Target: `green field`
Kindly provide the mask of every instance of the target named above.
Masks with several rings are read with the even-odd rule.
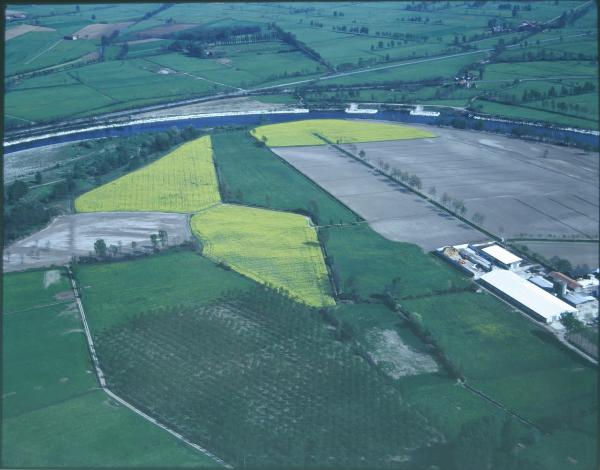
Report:
[[[215,466],[214,462],[180,443],[168,434],[112,400],[98,388],[69,282],[61,270],[37,271],[3,275],[3,379],[2,466],[7,468],[16,467],[109,467],[142,466],[146,467]]]
[[[226,292],[247,289],[254,283],[236,273],[222,269],[207,259],[188,251],[162,254],[139,260],[89,266],[80,266],[76,272],[85,305],[88,321],[94,334],[100,333],[113,326],[123,324],[142,312],[181,304],[202,304],[212,302]],[[115,294],[108,297],[105,292],[112,292]],[[171,283],[173,279],[179,280],[176,284]]]
[[[586,14],[564,24],[541,32],[518,31],[518,27],[524,20],[541,22],[559,18],[563,12],[571,13],[571,4],[550,0],[524,4],[514,13],[499,2],[478,3],[432,2],[417,7],[406,2],[358,4],[218,4],[175,4],[152,16],[157,8],[156,4],[86,5],[78,10],[70,6],[15,6],[30,16],[13,24],[36,24],[56,31],[31,32],[6,42],[6,75],[27,71],[34,72],[79,58],[92,51],[100,51],[100,40],[65,41],[61,38],[88,25],[103,22],[134,22],[115,39],[98,63],[74,67],[70,72],[49,70],[50,75],[71,74],[79,84],[36,89],[27,82],[39,77],[32,76],[8,86],[5,103],[6,122],[10,128],[76,117],[85,117],[152,104],[250,88],[289,84],[287,91],[303,92],[304,84],[293,83],[321,77],[317,87],[328,92],[334,87],[387,85],[393,97],[377,99],[382,102],[428,102],[465,106],[469,97],[457,96],[444,85],[434,84],[443,97],[428,98],[425,91],[415,94],[397,93],[399,87],[411,83],[431,85],[423,81],[440,79],[450,83],[460,72],[484,70],[486,81],[499,77],[515,78],[586,73],[597,80],[596,7],[580,4]],[[261,27],[261,33],[274,32],[273,24],[301,43],[284,42],[285,37],[255,40],[235,35],[231,40],[200,42],[203,49],[215,54],[214,58],[200,58],[169,47],[178,38],[177,34],[153,42],[137,43],[151,29],[173,23],[192,24],[187,33],[243,26]],[[589,127],[577,114],[574,118],[546,117],[548,122]],[[482,82],[483,87],[502,93],[505,89],[501,82]],[[501,42],[510,47],[494,57],[489,52]],[[122,59],[116,58],[124,42],[129,42],[129,53]],[[498,33],[490,32],[490,21],[509,29]],[[525,118],[523,110],[512,116],[503,111],[502,116]],[[351,101],[366,101],[362,99],[340,98],[342,104]],[[372,71],[367,69],[390,66],[395,67]],[[167,67],[172,73],[157,73]]]
[[[229,131],[221,133],[214,133],[211,137],[213,144],[214,158],[218,173],[221,193],[226,202],[255,205],[273,209],[294,212],[310,212],[312,218],[320,224],[345,223],[356,222],[357,216],[334,198],[330,196],[300,173],[296,171],[267,148],[255,146],[256,141],[244,131]]]
[[[143,168],[93,190],[77,198],[75,202],[75,209],[80,212],[115,211],[193,212],[210,206],[220,201],[217,181],[213,164],[210,137],[206,136],[182,145],[161,159]]]
[[[386,287],[394,287],[394,292],[402,298],[413,296],[430,295],[435,293],[467,288],[470,284],[460,274],[432,256],[426,254],[416,245],[389,241],[363,224],[355,226],[325,228],[327,253],[332,256],[344,291],[348,291],[350,287],[344,287],[350,284],[357,295],[366,299],[375,294],[383,294]]]
[[[315,228],[309,224],[309,219],[302,215],[234,205],[220,205],[198,213],[192,217],[191,223],[192,231],[201,239],[204,246],[203,253],[216,262],[223,262],[235,270],[257,281],[285,291],[295,298],[312,306],[333,305],[326,268]]]
[[[83,41],[71,41],[63,40],[61,35],[54,31],[35,31],[10,39],[7,44],[5,59],[5,76],[9,76],[60,64],[79,58],[89,53],[97,50],[97,46],[91,42]]]
[[[313,120],[306,120],[260,126],[252,130],[251,134],[259,141],[264,141],[269,147],[315,145],[327,145],[324,141],[315,134],[321,135],[330,141],[341,143],[351,143],[435,137],[432,133],[422,130],[401,125],[384,123],[333,119],[317,119]]]

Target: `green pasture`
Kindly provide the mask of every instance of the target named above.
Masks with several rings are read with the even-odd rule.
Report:
[[[358,295],[366,299],[375,294],[383,294],[385,287],[392,284],[396,278],[395,288],[399,298],[422,295],[428,295],[453,289],[462,289],[468,287],[468,281],[451,268],[432,256],[426,254],[416,245],[389,241],[365,225],[357,225],[322,229],[326,238],[327,253],[332,257],[344,286],[352,277]]]
[[[166,433],[124,407],[113,402],[98,386],[89,357],[85,338],[68,279],[62,268],[57,270],[39,270],[3,275],[3,336],[2,340],[3,374],[3,390],[2,455],[0,463],[4,468],[25,467],[47,467],[160,466],[214,466],[214,462],[181,444]]]
[[[108,397],[104,392],[98,390],[84,393],[71,399],[23,414],[17,417],[4,417],[2,440],[2,456],[1,463],[3,467],[64,467],[79,468],[92,467],[96,468],[159,467],[219,467],[214,461],[185,445],[154,425]]]
[[[331,196],[294,169],[265,147],[258,147],[255,140],[244,131],[216,133],[212,135],[214,158],[217,169],[222,196],[226,202],[242,203],[285,211],[310,211],[314,201],[318,210],[318,217],[321,223],[356,221],[357,216]]]
[[[595,372],[582,360],[572,353],[565,350],[550,334],[534,324],[520,313],[487,293],[460,292],[414,300],[399,300],[403,309],[413,314],[434,336],[471,385],[480,389],[509,408],[516,411],[550,430],[560,425],[567,426],[570,420],[576,421],[587,413],[597,413]]]
[[[81,266],[76,270],[90,327],[95,335],[112,326],[125,323],[138,314],[147,310],[181,304],[207,303],[216,299],[225,292],[248,289],[254,283],[232,271],[226,271],[207,259],[189,251],[163,253],[149,258],[116,263]],[[114,293],[107,297],[106,292]]]
[[[539,121],[562,125],[579,127],[590,129],[598,129],[598,120],[585,119],[540,109],[533,109],[517,106],[479,100],[475,101],[477,108],[481,112],[514,119],[518,119]]]

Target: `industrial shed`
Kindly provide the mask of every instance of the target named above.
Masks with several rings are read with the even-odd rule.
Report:
[[[509,251],[496,244],[491,245],[480,249],[480,251],[483,255],[497,264],[508,269],[516,269],[523,259],[519,257]]]
[[[538,320],[547,323],[551,323],[559,320],[562,313],[568,312],[576,314],[577,310],[556,297],[525,279],[510,271],[502,269],[495,269],[479,277],[480,282],[491,290],[524,310]]]

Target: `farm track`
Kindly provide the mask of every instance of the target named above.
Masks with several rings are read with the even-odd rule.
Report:
[[[182,442],[205,455],[226,468],[234,468],[221,459],[202,447],[188,440],[183,436],[135,407],[114,393],[107,387],[105,377],[100,367],[92,337],[87,321],[82,303],[78,291],[75,279],[70,268],[68,268],[68,273],[78,309],[83,326],[89,351],[97,378],[101,388],[107,395],[116,401],[151,423],[161,428]]]

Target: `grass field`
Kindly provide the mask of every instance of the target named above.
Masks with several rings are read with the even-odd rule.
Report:
[[[5,76],[26,72],[64,63],[76,59],[96,50],[97,46],[92,43],[84,41],[66,41],[56,32],[31,32],[10,40],[5,59]]]
[[[220,201],[215,172],[212,160],[212,152],[210,137],[206,136],[182,145],[156,162],[78,197],[75,202],[77,212],[122,211],[193,212],[210,206]]]
[[[461,275],[432,256],[425,254],[417,245],[393,242],[384,238],[365,225],[324,228],[326,239],[327,253],[332,256],[343,286],[351,284],[360,297],[367,298],[374,294],[382,294],[387,286],[395,285],[395,292],[401,297],[428,295],[449,290],[463,289],[470,285]],[[348,287],[342,289],[348,291]]]
[[[314,134],[319,134],[331,141],[342,143],[365,142],[434,137],[430,132],[401,125],[384,123],[331,119],[316,119],[260,126],[250,132],[258,141],[266,138],[265,142],[269,147],[315,145],[325,145],[324,141]]]
[[[139,260],[77,267],[77,275],[89,324],[94,334],[100,333],[113,326],[123,324],[142,312],[155,308],[161,308],[181,304],[202,304],[214,301],[225,292],[246,290],[254,283],[234,272],[223,270],[207,259],[189,251],[168,252]],[[106,292],[114,293],[107,297]],[[173,283],[172,279],[177,279],[177,283]]]
[[[166,433],[120,405],[109,400],[107,395],[98,389],[69,283],[62,270],[39,270],[3,276],[3,381],[2,466],[6,468],[25,467],[64,467],[189,466],[214,466],[214,462],[181,444]]]
[[[320,224],[356,222],[357,216],[334,198],[330,196],[300,173],[296,171],[275,155],[268,148],[255,146],[256,141],[244,131],[230,131],[225,133],[214,133],[211,137],[213,144],[214,158],[218,173],[221,192],[226,202],[255,205],[278,210],[296,212],[307,211],[314,212],[314,207],[318,208],[314,215]]]
[[[415,314],[439,341],[442,347],[463,372],[469,383],[551,432],[564,428],[585,434],[598,432],[588,427],[582,430],[581,421],[586,415],[598,416],[596,372],[571,352],[564,350],[551,335],[524,318],[518,313],[487,293],[462,292],[413,300],[402,300],[401,304],[404,309]],[[471,354],[474,349],[478,351],[477,355]]]
[[[330,295],[326,268],[315,229],[309,226],[308,218],[301,215],[233,205],[220,205],[196,214],[192,219],[191,224],[193,232],[200,237],[204,245],[204,254],[216,261],[222,261],[235,270],[259,282],[283,289],[301,301],[313,306],[331,305],[335,303]]]

